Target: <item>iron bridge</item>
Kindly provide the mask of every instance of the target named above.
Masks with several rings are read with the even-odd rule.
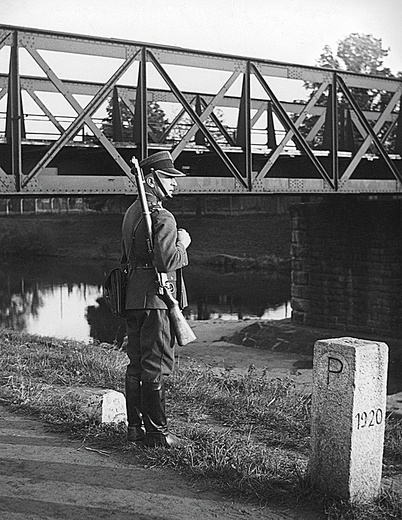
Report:
[[[177,166],[187,173],[180,186],[181,193],[248,194],[401,193],[402,189],[402,80],[385,77],[377,77],[329,69],[107,38],[99,38],[19,27],[0,25],[0,197],[102,194],[129,194],[137,192],[129,161],[134,154],[139,160],[156,151],[170,150]],[[381,97],[380,109],[367,110],[367,92]],[[305,84],[314,85],[314,89],[306,90]]]

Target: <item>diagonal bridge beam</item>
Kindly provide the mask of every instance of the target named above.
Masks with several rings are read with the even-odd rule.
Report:
[[[310,159],[318,172],[334,191],[336,189],[336,185],[330,177],[325,169],[314,155],[312,151],[302,135],[296,126],[290,118],[269,86],[255,64],[251,63],[252,70],[263,88],[271,99],[279,119],[284,127],[292,131],[303,150]]]
[[[50,80],[70,104],[78,114],[76,118],[64,132],[60,137],[50,148],[22,182],[22,187],[26,187],[29,182],[54,158],[61,149],[77,132],[84,123],[88,125],[91,130],[129,178],[131,174],[130,167],[102,132],[98,128],[92,120],[90,116],[97,110],[107,97],[111,90],[118,80],[132,64],[140,51],[133,52],[121,65],[108,81],[104,84],[93,98],[84,109],[80,105],[36,50],[28,47],[25,47],[34,59],[46,74]]]
[[[235,71],[228,79],[217,94],[208,104],[203,100],[204,109],[202,113],[198,115],[199,119],[203,124],[208,117],[213,115],[213,110],[224,96],[239,76],[241,71]],[[175,158],[183,151],[185,147],[195,135],[198,129],[198,124],[195,123],[188,131],[179,144],[175,148],[172,153],[173,157]],[[192,106],[189,104],[190,108]]]
[[[269,157],[268,161],[256,175],[254,181],[264,177],[272,167],[275,162],[280,156],[286,145],[294,136],[295,132],[290,128],[284,137],[278,145],[272,152]],[[294,124],[295,128],[299,128],[299,127],[303,122],[308,115],[311,109],[327,88],[329,84],[329,81],[324,81],[320,86],[317,91],[312,97],[307,104],[300,113],[297,119]],[[325,113],[324,113],[320,122],[320,127],[324,119]]]
[[[206,118],[208,114],[208,108],[202,113],[203,119],[193,110],[191,106],[180,91],[162,66],[149,49],[147,55],[149,56],[150,60],[174,94],[200,131],[202,132],[211,145],[211,146],[224,163],[225,165],[232,174],[240,183],[244,188],[249,189],[249,187],[239,171],[230,159],[224,152],[215,140],[212,135],[203,123],[204,116]],[[178,154],[173,149],[172,156],[175,158]]]
[[[374,143],[389,169],[398,181],[402,183],[402,174],[391,161],[382,143],[377,134],[381,129],[385,121],[399,100],[402,92],[402,84],[397,88],[392,98],[386,108],[378,119],[374,127],[370,125],[361,109],[348,88],[344,80],[339,76],[337,80],[342,91],[355,113],[360,124],[366,133],[366,137],[360,148],[344,173],[341,178],[342,182],[349,179],[372,142]]]

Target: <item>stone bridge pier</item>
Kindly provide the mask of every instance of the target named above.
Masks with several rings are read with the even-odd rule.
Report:
[[[395,199],[381,200],[360,199],[355,196],[338,196],[329,196],[318,203],[302,203],[292,207],[291,290],[292,320],[305,325],[345,330],[351,333],[366,333],[396,337],[402,335],[402,200]]]

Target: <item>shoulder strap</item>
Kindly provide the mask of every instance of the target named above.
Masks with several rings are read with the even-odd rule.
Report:
[[[143,219],[143,217],[142,216],[134,228],[132,232],[132,236],[128,253],[126,258],[127,258],[126,265],[126,269],[130,270],[130,258],[133,245],[135,241],[135,234],[137,230],[138,227]]]

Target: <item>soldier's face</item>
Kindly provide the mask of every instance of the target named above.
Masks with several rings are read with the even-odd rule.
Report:
[[[169,197],[172,197],[175,190],[176,190],[177,186],[178,185],[176,180],[174,177],[162,175],[160,173],[160,180],[162,185],[168,194]]]
[[[147,181],[151,188],[153,188],[155,195],[161,200],[167,197],[169,198],[173,197],[174,192],[177,187],[177,182],[175,178],[170,176],[165,175],[158,171],[157,175],[160,182],[163,188],[163,189],[158,185],[152,177],[148,177]]]

